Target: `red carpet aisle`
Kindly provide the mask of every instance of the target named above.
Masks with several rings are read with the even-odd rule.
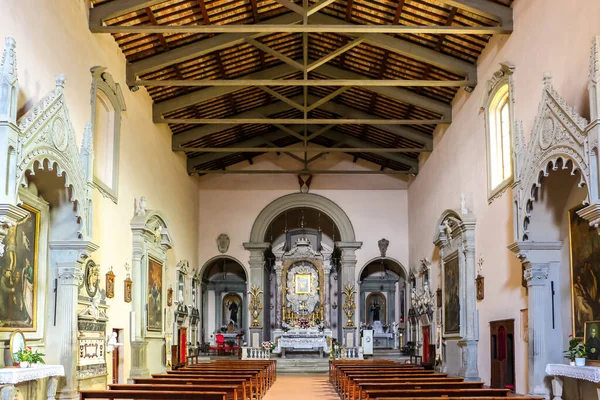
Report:
[[[307,376],[303,376],[279,375],[273,386],[269,390],[263,400],[310,400],[314,399],[325,400],[339,400],[339,397],[329,382],[327,375]]]

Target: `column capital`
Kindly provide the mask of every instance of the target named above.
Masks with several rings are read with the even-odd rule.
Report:
[[[363,243],[361,242],[347,242],[339,241],[334,244],[343,251],[354,251],[361,248]]]
[[[81,268],[77,265],[73,263],[65,262],[63,263],[57,263],[58,277],[61,285],[78,286],[81,284],[83,276],[83,272]]]
[[[243,245],[245,249],[250,251],[253,252],[258,252],[258,251],[262,252],[268,248],[272,245],[268,242],[244,242]]]
[[[537,264],[527,263],[524,270],[523,274],[528,286],[544,286],[548,277],[549,265],[547,264]]]

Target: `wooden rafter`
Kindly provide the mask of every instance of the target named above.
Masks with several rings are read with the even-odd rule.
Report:
[[[300,118],[260,118],[185,118],[165,118],[157,122],[173,124],[188,124],[192,125],[203,124],[226,125],[235,124],[265,124],[269,125],[284,124],[300,125],[305,124],[309,125],[322,124],[349,125],[360,125],[364,124],[373,125],[429,125],[446,124],[450,122],[443,119],[393,119],[371,118],[364,119],[352,118],[343,119],[311,118],[306,119]]]

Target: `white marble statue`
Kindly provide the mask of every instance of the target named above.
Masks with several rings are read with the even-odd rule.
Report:
[[[110,336],[107,337],[106,353],[112,353],[115,348],[119,346],[123,346],[123,344],[117,342],[117,334],[116,332],[112,332]]]
[[[443,223],[446,236],[447,240],[451,240],[452,238],[452,228],[450,224],[449,220],[445,219]]]

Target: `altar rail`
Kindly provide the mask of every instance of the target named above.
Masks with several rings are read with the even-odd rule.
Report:
[[[247,360],[266,359],[270,359],[271,354],[271,350],[269,350],[262,348],[242,347],[242,360]]]
[[[355,360],[364,360],[363,353],[363,347],[343,347],[334,353],[332,358],[337,359],[346,360],[346,359],[350,360],[354,359]]]

